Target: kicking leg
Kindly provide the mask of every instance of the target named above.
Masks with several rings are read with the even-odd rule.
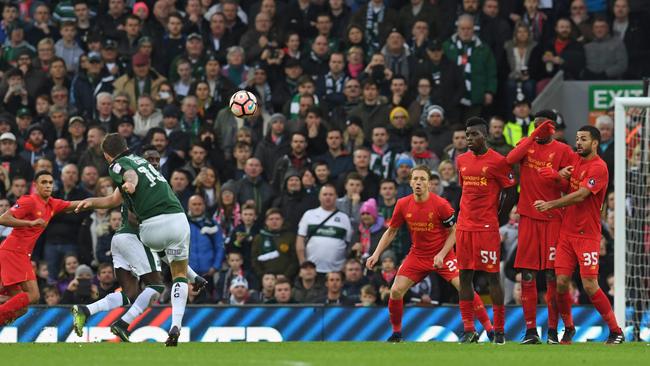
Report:
[[[399,275],[395,279],[391,288],[388,305],[390,322],[392,326],[393,333],[387,341],[394,342],[398,342],[402,341],[402,336],[401,332],[403,311],[403,298],[406,293],[414,283],[411,279],[405,276]]]

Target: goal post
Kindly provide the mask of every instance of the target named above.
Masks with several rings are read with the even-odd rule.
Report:
[[[650,154],[650,97],[624,97],[615,99],[615,115],[614,142],[615,156],[614,173],[615,200],[614,287],[614,310],[619,324],[631,341],[650,337],[648,327],[650,295],[650,254],[647,249],[650,226],[649,217],[650,190],[648,186],[650,182],[649,162]]]

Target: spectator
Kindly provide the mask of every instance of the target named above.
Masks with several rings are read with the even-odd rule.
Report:
[[[85,252],[86,258],[82,255],[79,257],[82,259],[89,260],[93,262],[106,263],[112,263],[111,246],[112,239],[115,233],[120,227],[122,223],[122,215],[119,209],[113,209],[108,211],[108,228],[96,237],[96,242],[93,248],[92,257]]]
[[[108,167],[101,148],[101,144],[106,133],[106,131],[100,126],[95,125],[88,129],[87,139],[88,149],[80,156],[78,164],[81,170],[82,169],[87,166],[91,166],[95,167],[101,176],[108,176]]]
[[[280,211],[285,220],[285,225],[290,232],[295,232],[298,227],[298,223],[306,211],[318,206],[317,195],[307,194],[303,187],[300,174],[297,170],[291,169],[286,172],[284,182],[280,196],[276,197],[272,205]]]
[[[468,151],[467,145],[467,141],[466,137],[465,128],[460,126],[453,131],[452,138],[452,142],[450,146],[445,147],[444,151],[443,160],[450,160],[455,167],[456,159],[459,155],[464,153]]]
[[[79,68],[79,58],[84,52],[76,41],[77,30],[74,22],[63,22],[60,27],[61,38],[54,45],[56,56],[61,58],[64,60],[67,67],[67,71],[72,74],[77,72]]]
[[[98,299],[102,299],[107,295],[114,292],[120,288],[119,283],[115,279],[112,265],[109,263],[102,263],[98,266],[97,273],[97,281]]]
[[[320,207],[305,212],[299,224],[296,246],[298,260],[301,264],[307,260],[314,262],[320,274],[340,270],[347,255],[347,245],[350,241],[352,230],[348,216],[336,209],[336,188],[331,185],[325,185],[320,190],[319,197]]]
[[[0,240],[4,241],[5,238],[13,231],[13,227],[0,225]],[[11,206],[9,200],[5,198],[0,198],[0,215],[5,213]]]
[[[350,302],[357,303],[360,301],[361,293],[361,288],[369,283],[368,278],[363,275],[363,269],[361,263],[356,259],[348,259],[344,265],[345,280],[343,284],[342,293]]]
[[[650,69],[645,61],[648,57],[650,52],[650,47],[646,41],[650,35],[650,28],[642,15],[638,14],[630,14],[629,0],[617,0],[613,2],[613,13],[614,17],[611,24],[611,28],[613,36],[618,38],[624,42],[627,52],[629,61],[626,76],[628,78],[638,78],[642,75],[647,75]]]
[[[218,279],[216,284],[215,299],[217,303],[228,304],[231,295],[230,288],[234,278],[241,277],[247,280],[247,285],[251,288],[257,288],[254,275],[250,271],[246,270],[242,267],[243,263],[242,253],[238,252],[229,252],[227,256],[226,266],[219,272]]]
[[[559,71],[563,70],[565,80],[570,80],[579,78],[581,73],[585,66],[585,52],[582,44],[574,39],[571,33],[571,21],[566,18],[561,18],[556,21],[555,30],[555,38],[548,43],[544,44],[538,44],[532,52],[530,58],[530,69],[529,71],[531,78],[538,81],[536,89],[538,94],[543,90],[553,76]]]
[[[399,106],[392,109],[389,116],[390,125],[388,125],[389,141],[389,145],[393,148],[396,153],[401,153],[410,150],[410,142],[412,130],[412,127],[409,121],[409,113],[402,107]]]
[[[362,123],[361,119],[357,116],[352,115],[347,119],[345,128],[343,136],[343,142],[345,150],[350,151],[355,151],[355,149],[363,146],[365,142],[365,138],[362,129]]]
[[[334,128],[327,132],[327,140],[328,151],[322,155],[317,156],[315,160],[325,162],[330,168],[330,176],[332,180],[336,180],[345,173],[353,169],[352,158],[349,152],[348,152],[342,148],[343,136],[341,130]]]
[[[376,51],[380,49],[381,41],[387,37],[390,30],[398,25],[398,13],[393,9],[386,6],[382,0],[370,0],[367,4],[360,7],[352,17],[351,22],[362,26],[366,41],[371,51]]]
[[[117,126],[117,133],[121,135],[125,140],[130,151],[135,152],[139,152],[142,143],[142,139],[137,135],[134,134],[135,127],[135,123],[132,117],[126,115],[121,118]]]
[[[254,239],[258,234],[261,228],[257,223],[257,214],[254,204],[248,203],[241,206],[241,221],[231,232],[230,236],[226,241],[226,251],[229,253],[235,251],[241,253],[243,257],[243,265],[246,270],[252,268],[251,256],[252,244]]]
[[[201,168],[193,183],[195,189],[195,193],[203,197],[206,207],[206,213],[210,216],[216,212],[214,211],[218,208],[221,183],[214,168],[207,166]]]
[[[365,147],[360,147],[355,150],[353,156],[353,163],[354,169],[350,172],[357,172],[362,179],[363,189],[361,192],[361,199],[366,200],[372,197],[376,197],[379,191],[379,183],[381,178],[375,174],[370,169],[370,164],[371,154],[369,149]],[[339,177],[338,185],[339,191],[343,191],[344,186],[347,179],[347,174],[345,178]]]
[[[260,291],[253,294],[254,300],[258,303],[266,303],[272,299],[273,297],[276,280],[276,276],[270,273],[266,273],[261,277],[262,286]]]
[[[164,129],[160,128],[152,128],[148,133],[146,139],[144,140],[154,146],[156,150],[160,155],[160,169],[159,169],[164,177],[169,180],[173,171],[185,164],[183,159],[176,150],[173,150],[168,137]]]
[[[410,51],[408,47],[406,47],[404,36],[397,28],[392,28],[389,33],[384,46],[381,50],[381,52],[384,56],[385,62],[385,66],[392,72],[393,78],[400,76],[405,80],[409,79],[410,72],[409,63]],[[395,105],[394,100],[393,103]]]
[[[514,148],[508,144],[504,136],[504,130],[505,122],[500,116],[495,116],[490,119],[489,124],[489,135],[487,140],[489,148],[490,148],[500,153],[501,155],[505,156]]]
[[[345,127],[345,123],[350,112],[352,110],[359,104],[361,93],[361,85],[357,79],[351,78],[345,80],[343,92],[344,100],[341,105],[335,107],[330,110],[329,115],[330,121],[332,126],[341,129]],[[348,61],[348,68],[350,67],[350,63],[353,62],[351,58]],[[352,52],[356,53],[357,51]],[[361,62],[360,58],[359,62]]]
[[[175,104],[164,106],[162,113],[162,121],[161,126],[166,134],[171,149],[176,152],[177,155],[184,157],[185,152],[189,150],[191,137],[188,132],[183,130],[179,120],[180,112],[178,108]],[[152,129],[148,131],[154,130]]]
[[[292,296],[292,290],[291,285],[288,279],[284,278],[278,278],[275,284],[274,291],[274,296],[267,304],[277,304],[279,305],[284,304],[292,304],[296,303]]]
[[[256,212],[259,217],[270,206],[273,195],[272,187],[265,181],[261,175],[263,171],[259,158],[249,158],[244,168],[245,174],[237,183],[237,201],[242,205],[250,201],[256,209]]]
[[[93,272],[89,266],[82,264],[77,267],[74,274],[74,279],[71,280],[63,294],[61,303],[66,304],[89,304],[97,300],[99,296],[98,289],[96,285],[92,283]]]
[[[372,131],[371,142],[372,140],[370,162],[369,168],[372,173],[381,178],[390,178],[394,175],[395,165],[398,155],[388,143],[389,139],[388,129],[384,126],[375,126]]]
[[[376,201],[373,197],[361,204],[360,213],[360,222],[352,237],[351,243],[354,243],[351,248],[352,254],[359,260],[363,261],[373,253],[378,244],[381,237],[386,229],[386,224],[384,218],[379,215]]]
[[[614,134],[614,122],[610,116],[602,115],[596,118],[595,124],[596,128],[600,131],[601,139],[597,153],[605,162],[610,173],[609,176],[609,188],[613,187],[614,181],[614,153],[615,149]]]
[[[462,189],[458,183],[457,172],[454,163],[448,160],[443,160],[440,164],[438,168],[439,175],[441,180],[441,184],[443,188],[442,197],[448,200],[457,213],[460,208],[460,201]]]
[[[593,40],[585,45],[585,50],[586,68],[583,74],[583,78],[589,80],[620,79],[625,72],[628,66],[628,55],[625,45],[621,39],[610,35],[608,21],[603,17],[597,17],[593,22]]]
[[[182,169],[176,169],[172,174],[170,178],[169,183],[175,195],[176,195],[185,211],[187,211],[188,207],[188,201],[192,194],[190,183],[191,179],[190,173]]]
[[[327,141],[326,143],[327,135],[327,128],[324,122],[322,113],[317,106],[312,106],[307,108],[305,118],[305,126],[307,141],[307,151],[308,155],[320,155],[326,152]]]
[[[572,30],[572,35],[578,42],[587,43],[592,40],[593,36],[590,17],[587,11],[587,8],[584,0],[572,0],[570,7],[570,15]]]
[[[474,34],[474,17],[466,14],[459,17],[457,23],[457,32],[443,44],[444,53],[452,60],[456,59],[456,64],[463,68],[466,91],[460,102],[462,114],[461,122],[470,117],[480,115],[484,108],[492,105],[497,86],[495,60],[491,50]]]
[[[48,270],[52,279],[56,280],[56,284],[58,289],[61,294],[67,289],[69,284],[75,277],[75,271],[79,266],[79,262],[77,256],[73,254],[66,254],[63,258],[61,263],[54,268],[50,269],[48,264]]]
[[[252,265],[254,270],[258,277],[262,277],[263,273],[273,273],[277,275],[281,275],[288,279],[292,279],[296,273],[298,264],[296,256],[295,245],[295,234],[285,228],[282,213],[277,209],[272,208],[266,211],[265,220],[265,225],[255,237],[252,242],[251,255]]]
[[[113,103],[113,97],[110,93],[106,92],[100,92],[96,97],[96,102],[95,109],[92,114],[97,122],[107,131],[115,131],[117,126],[118,120],[117,116],[113,113],[112,109]],[[122,96],[121,99],[123,101],[126,99]]]
[[[269,175],[272,174],[272,181],[273,187],[276,192],[280,192],[283,188],[280,186],[285,183],[288,170],[293,169],[300,172],[310,166],[312,162],[310,158],[307,154],[307,146],[308,148],[307,138],[302,132],[296,132],[291,135],[290,142],[290,151],[278,159],[279,158],[274,159],[274,168],[269,170]]]
[[[373,286],[379,290],[379,297],[378,299],[381,304],[387,304],[388,302],[391,287],[397,274],[397,270],[396,266],[397,258],[395,254],[392,250],[386,250],[381,256],[381,268],[376,271],[371,281]]]
[[[30,163],[18,155],[16,154],[17,148],[16,138],[14,134],[10,132],[4,132],[0,137],[0,161],[3,166],[7,168],[10,180],[13,180],[17,175],[31,180],[33,173]]]
[[[349,111],[350,115],[356,115],[361,119],[363,127],[363,131],[365,135],[370,136],[373,128],[377,125],[383,125],[387,123],[390,112],[390,105],[386,101],[385,97],[381,96],[380,97],[378,85],[373,79],[366,79],[363,83],[363,88],[362,99],[358,106]]]
[[[412,194],[412,190],[410,186],[410,170],[415,166],[412,160],[406,156],[403,155],[397,160],[396,165],[397,168],[396,173],[397,199],[401,198]]]
[[[298,278],[296,279],[293,292],[296,303],[311,304],[318,303],[325,295],[327,291],[324,285],[316,280],[317,278],[316,265],[310,261],[306,261],[301,264]]]
[[[84,167],[81,173],[81,180],[80,187],[86,191],[90,195],[94,194],[97,183],[99,178],[99,174],[97,170],[94,166],[90,165],[85,167]]]
[[[344,70],[345,66],[345,57],[343,53],[339,52],[333,52],[330,56],[328,63],[328,72],[320,77],[316,81],[316,93],[323,102],[327,104],[329,108],[335,108],[343,105],[346,101],[346,97],[344,94],[344,87],[349,79]]]
[[[55,306],[60,304],[61,302],[61,295],[57,287],[55,286],[50,285],[43,288],[43,295],[44,301],[47,306]]]
[[[104,67],[104,64],[100,54],[96,52],[90,52],[88,55],[88,70],[80,71],[72,81],[70,93],[72,96],[72,100],[78,112],[86,118],[92,118],[94,115],[96,100],[100,92],[112,93],[113,89],[114,76],[109,73]]]
[[[504,46],[509,68],[509,73],[507,83],[507,91],[506,106],[512,105],[515,100],[522,99],[533,100],[535,96],[535,80],[531,79],[529,71],[532,51],[537,46],[537,42],[533,39],[529,25],[522,23],[517,23],[514,28],[512,39],[507,41]],[[533,25],[533,30],[537,27]],[[527,4],[532,1],[528,0]]]
[[[326,305],[339,305],[337,306],[353,305],[354,303],[345,297],[342,292],[343,285],[343,281],[344,277],[342,271],[334,271],[328,272],[325,276],[325,287],[327,288],[327,292],[322,302]]]
[[[286,155],[291,150],[289,137],[285,129],[286,119],[281,113],[276,113],[271,116],[268,122],[268,126],[266,129],[266,135],[264,139],[258,143],[255,153],[255,157],[261,161],[263,170],[267,181],[270,181],[274,176],[274,168],[280,158]]]
[[[427,110],[426,115],[426,125],[424,130],[427,136],[428,141],[428,145],[436,156],[440,157],[444,155],[444,147],[448,146],[452,141],[452,132],[447,123],[445,111],[441,106],[435,105],[430,105]]]
[[[190,224],[190,241],[189,266],[200,275],[209,280],[221,269],[224,255],[224,242],[223,235],[218,225],[210,218],[206,214],[206,206],[202,196],[194,195],[189,199],[188,206],[188,220]]]
[[[437,168],[440,162],[440,158],[435,153],[428,149],[429,145],[427,138],[427,134],[423,130],[418,130],[413,133],[411,137],[411,148],[410,152],[404,154],[416,164],[414,165],[425,165],[433,171]]]
[[[517,145],[521,139],[528,136],[533,132],[535,127],[531,115],[531,109],[530,102],[524,98],[520,100],[516,100],[513,105],[513,111],[514,121],[510,121],[505,124],[503,131],[503,135],[507,144],[513,147]]]
[[[350,218],[350,223],[353,228],[359,224],[360,218],[360,210],[362,198],[361,194],[364,188],[363,178],[356,172],[349,172],[346,176],[344,183],[345,195],[336,200],[336,208]]]
[[[27,138],[23,147],[23,150],[20,154],[23,159],[32,165],[34,165],[39,158],[46,157],[50,160],[53,155],[52,150],[48,148],[44,133],[44,128],[40,125],[33,125],[28,129]]]
[[[238,276],[234,277],[230,283],[230,297],[225,303],[231,305],[241,305],[255,303],[254,299],[250,295],[248,284],[248,281],[244,277]]]
[[[60,262],[64,255],[71,253],[79,254],[87,251],[91,248],[80,248],[78,240],[79,233],[78,229],[87,215],[69,214],[71,215],[58,215],[52,218],[44,233],[45,241],[45,248],[44,250],[45,258],[52,273],[56,273]],[[70,201],[77,200],[82,200],[89,197],[87,193],[77,185],[79,181],[79,172],[77,166],[73,164],[68,164],[63,169],[61,173],[61,178],[62,186],[53,193],[53,197]]]
[[[118,78],[113,84],[116,91],[120,92],[124,92],[129,96],[130,102],[129,109],[136,110],[136,101],[138,96],[143,95],[154,95],[158,93],[160,85],[165,81],[165,78],[152,68],[149,56],[142,53],[135,53],[132,58],[132,72],[126,74]]]
[[[355,304],[356,306],[367,307],[371,306],[375,306],[377,301],[377,292],[372,285],[369,284],[362,287],[360,293],[360,302]]]
[[[208,167],[209,163],[207,157],[208,151],[206,147],[199,143],[195,143],[190,146],[189,152],[189,161],[181,168],[189,173],[193,181],[195,180],[202,168]]]
[[[153,100],[150,95],[140,95],[137,99],[137,110],[133,117],[134,124],[135,128],[134,133],[141,138],[144,138],[149,130],[154,127],[158,127],[162,124],[163,116],[160,110],[156,109]]]
[[[19,197],[20,197],[28,192],[28,188],[26,179],[22,177],[18,176],[14,176],[11,180],[11,184],[10,189],[7,193],[7,198],[10,201],[11,205],[15,204]]]

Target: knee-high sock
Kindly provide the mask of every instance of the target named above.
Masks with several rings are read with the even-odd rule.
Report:
[[[127,312],[122,316],[122,320],[129,324],[133,322],[134,319],[144,312],[148,308],[155,296],[159,295],[163,286],[148,286],[140,293],[131,306]]]
[[[531,281],[521,281],[522,292],[521,299],[526,327],[526,329],[536,329],[536,318],[537,296],[537,289],[536,280],[534,279]]]
[[[547,280],[547,290],[545,298],[547,304],[548,312],[548,325],[549,329],[557,329],[559,313],[558,308],[556,281]]]
[[[195,282],[195,278],[199,275],[188,265],[187,270],[187,278],[190,284]]]
[[[473,302],[473,310],[476,317],[480,322],[485,330],[485,331],[489,332],[494,330],[492,324],[485,308],[484,304],[479,295],[475,291]]]
[[[12,297],[7,301],[0,306],[0,327],[17,317],[17,313],[21,310],[29,305],[29,297],[27,293],[23,292],[17,294]]]
[[[475,332],[474,319],[473,301],[463,300],[459,300],[459,305],[465,333],[466,332]]]
[[[172,286],[171,293],[172,315],[171,330],[175,325],[180,331],[188,296],[188,286],[187,279],[179,277],[174,279]]]
[[[115,292],[109,294],[103,298],[91,304],[87,305],[87,307],[91,315],[95,314],[102,311],[108,311],[119,307],[128,305],[130,302],[127,296],[122,292]]]
[[[396,300],[392,299],[389,299],[388,305],[390,324],[391,322],[393,332],[401,332],[402,325],[403,307],[403,299]]]
[[[601,315],[607,324],[611,332],[620,333],[621,329],[618,325],[616,321],[615,315],[612,308],[608,298],[600,288],[594,295],[590,297],[591,302]]]
[[[559,313],[563,321],[566,328],[573,328],[574,326],[572,317],[571,306],[572,302],[571,295],[567,292],[563,293],[558,293],[557,298],[557,302]]]
[[[493,305],[494,324],[494,328],[496,332],[504,332],[505,324],[505,306],[503,305]]]

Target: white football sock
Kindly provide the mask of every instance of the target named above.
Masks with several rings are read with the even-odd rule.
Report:
[[[129,324],[138,316],[144,312],[148,308],[151,303],[154,296],[158,296],[159,292],[153,288],[147,286],[140,294],[136,299],[133,304],[130,308],[127,313],[122,316],[122,320]]]
[[[128,305],[129,303],[128,298],[123,293],[119,292],[115,292],[107,295],[103,298],[87,306],[91,316],[99,312],[104,311],[108,311],[119,307]]]
[[[171,293],[172,315],[172,320],[170,329],[176,326],[180,331],[188,296],[188,285],[185,278],[175,278],[172,286]]]

